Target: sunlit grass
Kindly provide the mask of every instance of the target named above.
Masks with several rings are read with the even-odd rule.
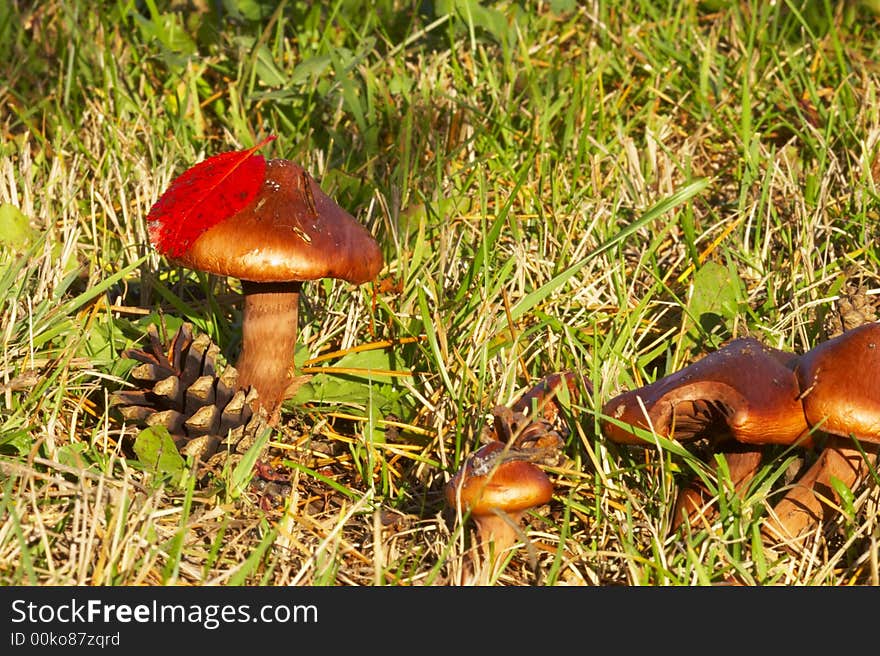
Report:
[[[360,2],[241,4],[241,15],[175,11],[161,2],[153,15],[133,3],[108,3],[102,13],[72,3],[12,3],[0,11],[0,53],[8,70],[0,79],[0,207],[14,207],[26,220],[24,233],[0,232],[0,481],[0,581],[29,584],[224,584],[439,585],[471,582],[467,537],[445,511],[441,487],[478,443],[489,413],[553,371],[575,370],[581,382],[563,464],[550,470],[557,492],[552,504],[533,513],[528,524],[537,568],[520,548],[495,583],[509,585],[702,585],[736,579],[751,584],[877,584],[877,485],[855,490],[853,517],[836,519],[795,554],[761,545],[760,524],[797,450],[771,449],[750,490],[740,499],[719,476],[721,518],[686,535],[669,533],[676,486],[696,471],[711,479],[696,449],[626,448],[603,440],[594,408],[617,391],[654,380],[733,336],[751,334],[776,347],[802,352],[823,339],[823,322],[847,279],[878,291],[876,237],[879,126],[877,17],[860,3],[664,3],[643,2],[420,3],[379,2],[367,13]],[[387,261],[378,281],[358,287],[327,280],[305,286],[297,364],[312,376],[269,439],[293,474],[282,508],[261,509],[250,497],[231,494],[228,478],[207,489],[156,482],[133,458],[127,443],[138,429],[123,423],[107,401],[128,377],[121,351],[141,341],[148,323],[188,321],[233,360],[239,337],[238,283],[172,266],[148,247],[144,216],[174,176],[205,156],[250,146],[267,134],[277,134],[266,155],[298,160],[379,239]],[[705,326],[690,316],[695,291],[708,280],[724,279],[735,309]],[[357,375],[366,364],[386,374],[371,380]]]

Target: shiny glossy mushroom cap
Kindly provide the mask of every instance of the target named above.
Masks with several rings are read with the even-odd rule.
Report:
[[[191,268],[255,282],[281,282],[310,280],[327,277],[338,278],[357,284],[372,280],[383,267],[383,257],[378,244],[366,228],[322,191],[316,182],[302,167],[288,160],[277,159],[266,162],[265,180],[255,198],[242,210],[205,231],[175,260]]]
[[[549,502],[552,497],[553,486],[546,474],[535,464],[521,460],[510,460],[504,461],[500,459],[505,447],[502,442],[490,442],[471,455],[465,464],[446,485],[445,493],[448,504],[454,508],[460,507],[462,512],[470,511],[473,516],[491,515],[497,509],[516,516],[526,510]]]
[[[721,431],[727,432],[736,440],[746,443],[792,443],[808,431],[799,395],[799,390],[793,369],[797,355],[768,347],[753,338],[740,338],[688,366],[647,386],[621,394],[607,402],[602,414],[617,421],[602,418],[602,429],[605,436],[617,442],[643,445],[645,441],[636,435],[635,429],[654,430],[659,436],[683,441],[716,435]]]
[[[845,437],[851,435],[870,442],[880,442],[880,323],[870,323],[851,329],[835,338],[822,343],[801,356],[795,371],[802,391],[804,412],[810,425],[825,432]]]

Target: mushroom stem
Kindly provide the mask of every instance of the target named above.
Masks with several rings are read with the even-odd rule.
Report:
[[[474,520],[477,527],[479,547],[487,558],[491,556],[493,560],[497,558],[511,547],[517,543],[518,535],[512,524],[521,520],[522,513],[512,513],[509,520],[493,514],[478,517]]]
[[[696,478],[680,490],[677,498],[673,515],[672,527],[675,531],[686,521],[693,524],[699,520],[706,522],[713,520],[717,514],[717,508],[714,507],[713,500],[705,486],[700,479]],[[759,469],[763,453],[760,448],[747,445],[730,445],[721,455],[725,458],[730,480],[737,494],[743,496],[749,484]],[[718,466],[717,460],[709,464],[710,469],[717,474]]]
[[[269,283],[259,283],[242,280],[244,300],[241,353],[235,366],[238,372],[238,385],[243,388],[252,386],[258,391],[258,402],[270,415],[272,423],[277,420],[277,416],[291,380],[289,375],[294,362],[294,355],[298,332],[298,309],[301,281]]]
[[[509,551],[522,539],[531,556],[534,549],[518,526],[525,515],[524,511],[505,513],[500,511],[473,517],[477,530],[477,544],[473,545],[474,551],[471,556],[469,565],[476,577],[477,585],[487,585],[496,580],[501,573]]]
[[[868,443],[863,445],[867,461],[860,450],[847,438],[830,435],[828,443],[819,458],[774,507],[773,512],[763,530],[764,536],[774,540],[790,541],[802,536],[834,511],[834,504],[840,503],[840,499],[832,484],[835,478],[852,490],[863,480],[876,460],[880,445]]]
[[[473,517],[477,528],[478,548],[488,563],[494,566],[500,563],[503,556],[519,541],[523,539],[528,549],[528,539],[519,527],[526,514],[525,511],[519,511],[505,512],[497,509],[489,514]]]

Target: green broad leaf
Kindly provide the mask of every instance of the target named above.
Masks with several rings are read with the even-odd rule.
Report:
[[[184,458],[179,452],[168,430],[163,426],[153,426],[145,429],[138,434],[133,447],[139,461],[146,471],[161,479],[166,479],[176,486],[180,484],[187,469]]]
[[[330,365],[340,372],[318,373],[301,386],[290,402],[294,405],[301,405],[305,403],[345,403],[365,406],[376,405],[384,411],[395,411],[399,394],[395,389],[394,381],[401,376],[391,376],[384,372],[404,369],[395,359],[394,353],[384,348],[365,351],[349,353]]]
[[[19,251],[27,249],[38,237],[39,232],[31,227],[28,217],[24,214],[13,204],[7,202],[0,205],[0,246]]]
[[[288,83],[287,78],[281,71],[276,64],[269,48],[265,45],[261,45],[256,52],[256,57],[255,68],[257,77],[263,85],[271,87],[278,87]]]
[[[383,383],[390,383],[401,376],[393,376],[386,373],[392,371],[407,371],[407,368],[401,364],[390,349],[375,349],[353,352],[347,354],[332,364],[332,368],[349,370],[342,374],[332,374],[333,376],[344,375],[362,382]]]
[[[374,403],[368,403],[369,416],[367,422],[365,422],[363,429],[364,439],[374,444],[386,442],[384,429],[380,427],[380,422],[383,418],[380,406]]]
[[[733,321],[739,312],[744,296],[742,282],[734,268],[709,261],[702,265],[693,276],[693,290],[684,315],[685,345],[689,350],[705,348],[707,340],[713,347],[717,347],[730,336]]]
[[[328,55],[320,55],[307,58],[295,66],[289,78],[288,83],[292,85],[300,85],[309,82],[322,76],[332,64],[332,58]]]

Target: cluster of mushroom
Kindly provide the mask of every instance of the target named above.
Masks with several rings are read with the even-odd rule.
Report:
[[[817,524],[835,498],[833,478],[852,488],[865,476],[880,447],[880,323],[870,323],[852,329],[799,355],[765,346],[753,338],[739,338],[685,368],[644,387],[622,393],[608,401],[602,408],[602,432],[607,438],[620,443],[644,445],[654,435],[680,441],[708,438],[723,446],[726,437],[730,446],[727,457],[732,481],[742,490],[757,471],[761,458],[760,444],[812,445],[820,435],[824,438],[821,456],[773,508],[764,534],[780,540],[796,537]],[[676,522],[694,519],[709,508],[703,490],[697,484],[681,492],[676,510]]]
[[[617,395],[602,407],[602,432],[608,439],[627,444],[643,444],[653,434],[682,441],[703,438],[734,441],[727,454],[733,480],[742,487],[751,479],[760,463],[759,445],[810,443],[818,432],[828,437],[821,457],[774,508],[772,529],[783,537],[795,536],[822,516],[824,498],[833,498],[832,477],[852,486],[861,478],[880,447],[880,324],[872,323],[852,329],[800,356],[768,347],[751,338],[738,339],[684,369],[644,387]],[[177,178],[150,211],[148,223],[154,247],[171,261],[199,270],[241,279],[244,298],[241,353],[236,363],[239,388],[254,389],[274,424],[294,382],[292,369],[298,332],[298,303],[303,281],[333,276],[359,285],[374,278],[384,264],[380,248],[368,230],[324,193],[303,167],[284,159],[265,160],[254,152],[275,137],[270,137],[253,148],[209,158]],[[574,391],[574,377],[567,373],[548,376],[509,408],[498,406],[489,442],[471,456],[445,488],[448,504],[477,521],[483,551],[491,542],[495,558],[517,541],[519,520],[528,509],[549,501],[553,488],[539,464],[555,464],[563,438],[558,422],[560,409],[553,397],[563,388]],[[681,493],[676,512],[679,519],[696,517],[707,504],[702,490],[694,486]]]
[[[769,539],[787,541],[816,526],[835,499],[834,478],[851,488],[864,478],[880,450],[880,323],[870,323],[852,329],[800,355],[771,348],[752,338],[737,339],[683,369],[643,387],[617,395],[602,406],[600,424],[603,436],[620,444],[647,445],[654,435],[681,441],[707,439],[724,452],[732,481],[741,492],[759,469],[764,444],[823,446],[819,457],[774,506],[763,533]],[[477,548],[494,575],[504,553],[524,537],[519,524],[528,510],[550,502],[554,488],[540,465],[557,465],[566,432],[559,420],[561,409],[554,396],[566,385],[569,392],[575,392],[575,379],[571,373],[549,375],[508,408],[500,405],[493,410],[494,422],[483,446],[472,454],[445,487],[446,502],[463,518],[467,514],[477,527]],[[711,515],[712,500],[697,482],[681,491],[675,509],[675,525]]]
[[[486,570],[491,577],[496,574],[503,555],[522,537],[520,523],[527,511],[550,502],[553,492],[551,481],[540,465],[556,465],[562,457],[561,450],[568,432],[561,415],[561,405],[557,396],[564,390],[572,394],[576,391],[574,374],[568,372],[551,374],[529,390],[510,406],[496,406],[493,410],[493,424],[484,437],[485,444],[471,455],[445,486],[445,496],[450,507],[455,509],[461,520],[467,514],[477,526],[477,549],[488,565]]]

